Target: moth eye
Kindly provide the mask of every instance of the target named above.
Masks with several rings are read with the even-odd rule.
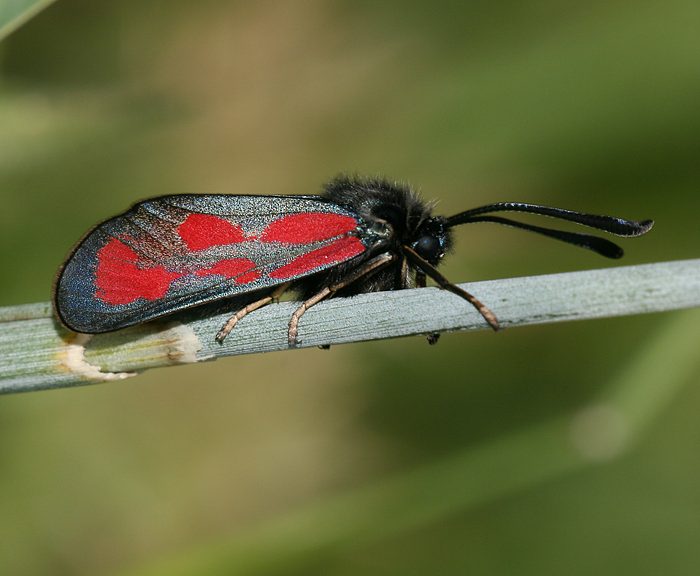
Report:
[[[440,239],[431,235],[422,235],[411,247],[423,258],[432,263],[438,261],[444,254]]]

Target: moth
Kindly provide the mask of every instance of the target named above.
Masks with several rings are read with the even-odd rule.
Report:
[[[519,228],[590,250],[609,258],[620,258],[624,253],[618,245],[600,236],[528,224],[499,215],[505,212],[534,214],[571,222],[622,237],[635,237],[646,233],[654,226],[651,220],[636,221],[519,202],[497,202],[448,216],[432,215],[432,207],[408,186],[380,178],[339,176],[326,185],[323,194],[300,196],[226,195],[169,195],[141,201],[123,213],[98,224],[83,237],[60,268],[55,285],[53,302],[58,319],[70,330],[90,334],[108,332],[160,318],[182,310],[227,299],[238,307],[214,338],[221,343],[242,318],[291,290],[302,299],[289,321],[288,336],[290,346],[296,346],[299,322],[308,308],[330,297],[425,286],[427,277],[473,306],[495,331],[500,326],[493,312],[473,295],[448,280],[436,269],[453,245],[453,228],[466,224],[490,222]]]

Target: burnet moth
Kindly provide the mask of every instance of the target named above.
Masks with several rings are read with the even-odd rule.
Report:
[[[432,208],[407,186],[382,179],[341,176],[330,182],[320,196],[170,195],[142,201],[125,212],[96,226],[80,241],[59,270],[54,292],[54,307],[61,322],[72,331],[95,334],[117,330],[221,299],[231,299],[233,314],[215,337],[220,344],[245,315],[279,298],[285,291],[294,290],[303,300],[289,321],[288,337],[290,346],[296,345],[299,320],[308,308],[329,297],[426,286],[426,277],[472,304],[495,331],[500,324],[491,310],[467,291],[447,280],[436,268],[452,245],[452,228],[463,224],[490,222],[516,227],[588,249],[608,258],[620,258],[624,252],[618,245],[597,236],[542,227],[495,215],[501,212],[531,213],[572,222],[619,236],[632,237],[647,233],[654,223],[650,220],[634,221],[518,202],[497,202],[446,217],[432,215]]]

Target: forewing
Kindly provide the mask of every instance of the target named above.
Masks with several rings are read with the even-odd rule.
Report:
[[[284,196],[184,195],[161,197],[139,203],[128,211],[99,225],[84,237],[69,257],[59,273],[54,298],[57,314],[65,325],[75,331],[89,333],[107,332],[156,318],[188,307],[263,289],[312,274],[359,256],[367,250],[359,230],[360,223],[356,214],[316,197]]]

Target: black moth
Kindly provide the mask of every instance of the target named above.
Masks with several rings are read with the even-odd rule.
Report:
[[[383,179],[340,176],[329,183],[320,196],[271,196],[195,195],[165,196],[140,202],[124,213],[100,224],[84,237],[60,269],[53,296],[58,318],[69,328],[78,332],[97,333],[115,330],[205,304],[229,300],[236,312],[215,336],[220,344],[245,315],[279,298],[287,290],[295,291],[303,300],[290,319],[288,333],[289,346],[296,346],[299,320],[308,308],[329,297],[426,286],[426,277],[472,304],[495,331],[500,327],[494,312],[472,295],[446,279],[436,268],[452,246],[452,228],[466,223],[491,222],[520,228],[588,249],[609,258],[621,258],[623,249],[602,237],[530,225],[494,214],[502,212],[532,213],[572,222],[620,236],[631,237],[647,233],[654,223],[650,220],[640,222],[518,202],[493,203],[446,217],[432,215],[431,207],[407,186]],[[430,335],[429,341],[434,344],[438,335]]]

